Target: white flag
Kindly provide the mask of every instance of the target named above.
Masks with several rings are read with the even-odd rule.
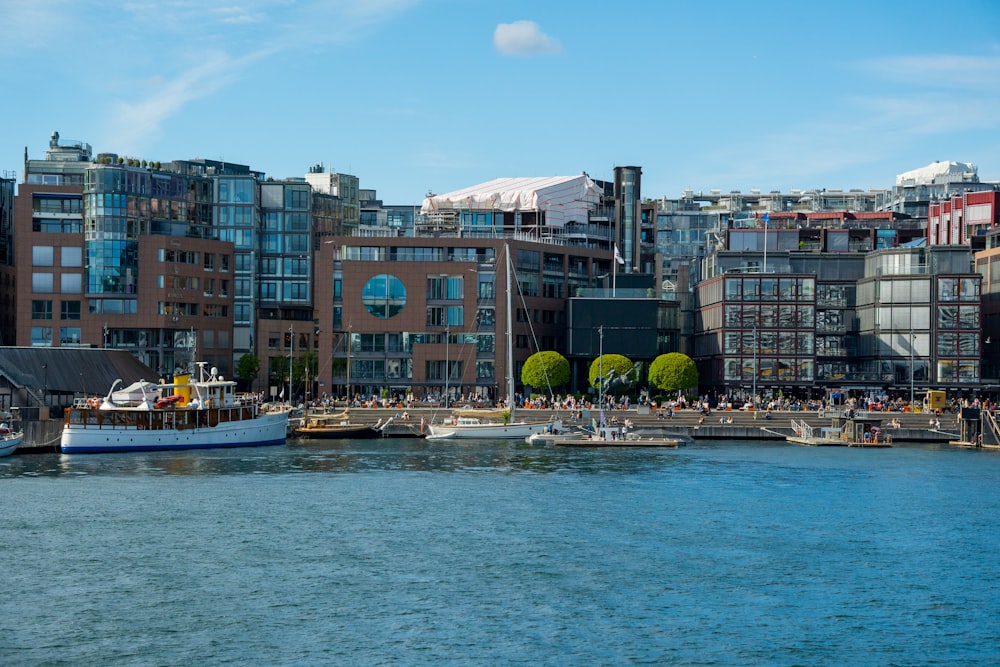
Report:
[[[279,398],[283,400],[284,398],[284,389],[283,387],[279,395]]]
[[[621,265],[625,265],[625,262],[618,250],[616,243],[614,246],[614,258],[617,263]]]

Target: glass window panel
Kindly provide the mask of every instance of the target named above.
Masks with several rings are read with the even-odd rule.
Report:
[[[82,247],[61,247],[61,265],[64,267],[82,267]]]
[[[54,250],[53,246],[32,246],[32,266],[53,266]]]
[[[977,278],[962,278],[960,282],[960,299],[963,301],[971,301],[978,302],[980,297],[980,280]]]
[[[53,273],[32,273],[32,291],[36,293],[49,293],[53,292]]]
[[[52,346],[52,327],[31,327],[31,346]]]
[[[959,309],[959,328],[964,329],[979,329],[980,316],[979,308],[966,306]]]
[[[82,293],[82,274],[65,273],[60,276],[60,293],[77,294]]]
[[[769,331],[759,333],[759,353],[768,354],[773,354],[778,351],[777,344],[779,337],[777,332]]]
[[[742,295],[741,278],[725,278],[725,299],[728,301],[736,301],[741,299]]]
[[[939,301],[953,301],[957,300],[958,294],[958,279],[954,278],[947,278],[943,277],[938,279],[938,283]]]

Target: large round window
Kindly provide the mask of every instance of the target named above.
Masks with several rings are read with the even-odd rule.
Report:
[[[362,301],[368,312],[377,317],[384,319],[394,316],[402,310],[406,301],[406,291],[402,282],[394,276],[386,274],[381,274],[373,277],[367,281],[362,292]]]

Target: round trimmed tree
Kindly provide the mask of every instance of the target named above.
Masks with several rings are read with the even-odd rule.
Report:
[[[549,388],[560,387],[568,383],[570,378],[570,366],[568,360],[558,352],[552,351],[541,351],[532,355],[526,360],[521,373],[521,382],[525,385],[534,388]]]
[[[632,384],[634,373],[634,363],[623,355],[615,354],[605,354],[595,359],[592,363],[589,370],[589,382],[592,387],[599,390],[603,387],[605,391],[626,387]]]
[[[666,392],[683,391],[688,389],[697,388],[699,381],[699,375],[694,361],[685,354],[675,352],[658,356],[651,364],[649,369],[648,380],[651,386]]]

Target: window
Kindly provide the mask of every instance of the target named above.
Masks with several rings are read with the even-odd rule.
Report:
[[[81,341],[81,327],[60,327],[60,345],[79,345]]]
[[[445,309],[441,307],[427,307],[427,326],[445,326]]]
[[[362,302],[368,312],[377,317],[383,319],[390,318],[401,312],[406,302],[406,290],[402,282],[397,277],[386,274],[379,274],[368,280],[362,289]]]
[[[82,293],[82,274],[69,273],[65,273],[60,276],[60,292],[68,294],[78,294]]]
[[[49,293],[53,292],[53,273],[32,273],[32,292],[39,293]]]
[[[82,247],[61,247],[61,265],[64,267],[76,268],[77,267],[82,267]]]
[[[81,320],[81,301],[62,301],[61,305],[60,320]],[[50,317],[45,319],[51,319],[51,311],[50,313]],[[50,306],[50,312],[51,310],[51,302],[49,302]]]
[[[52,342],[52,327],[31,327],[31,346],[35,347],[44,346],[51,346]]]
[[[445,278],[436,276],[432,276],[427,278],[427,291],[426,298],[429,300],[440,300],[444,298],[444,286]]]
[[[32,313],[31,318],[34,320],[52,320],[52,300],[32,300]]]
[[[32,266],[53,266],[54,250],[52,246],[32,246]]]

